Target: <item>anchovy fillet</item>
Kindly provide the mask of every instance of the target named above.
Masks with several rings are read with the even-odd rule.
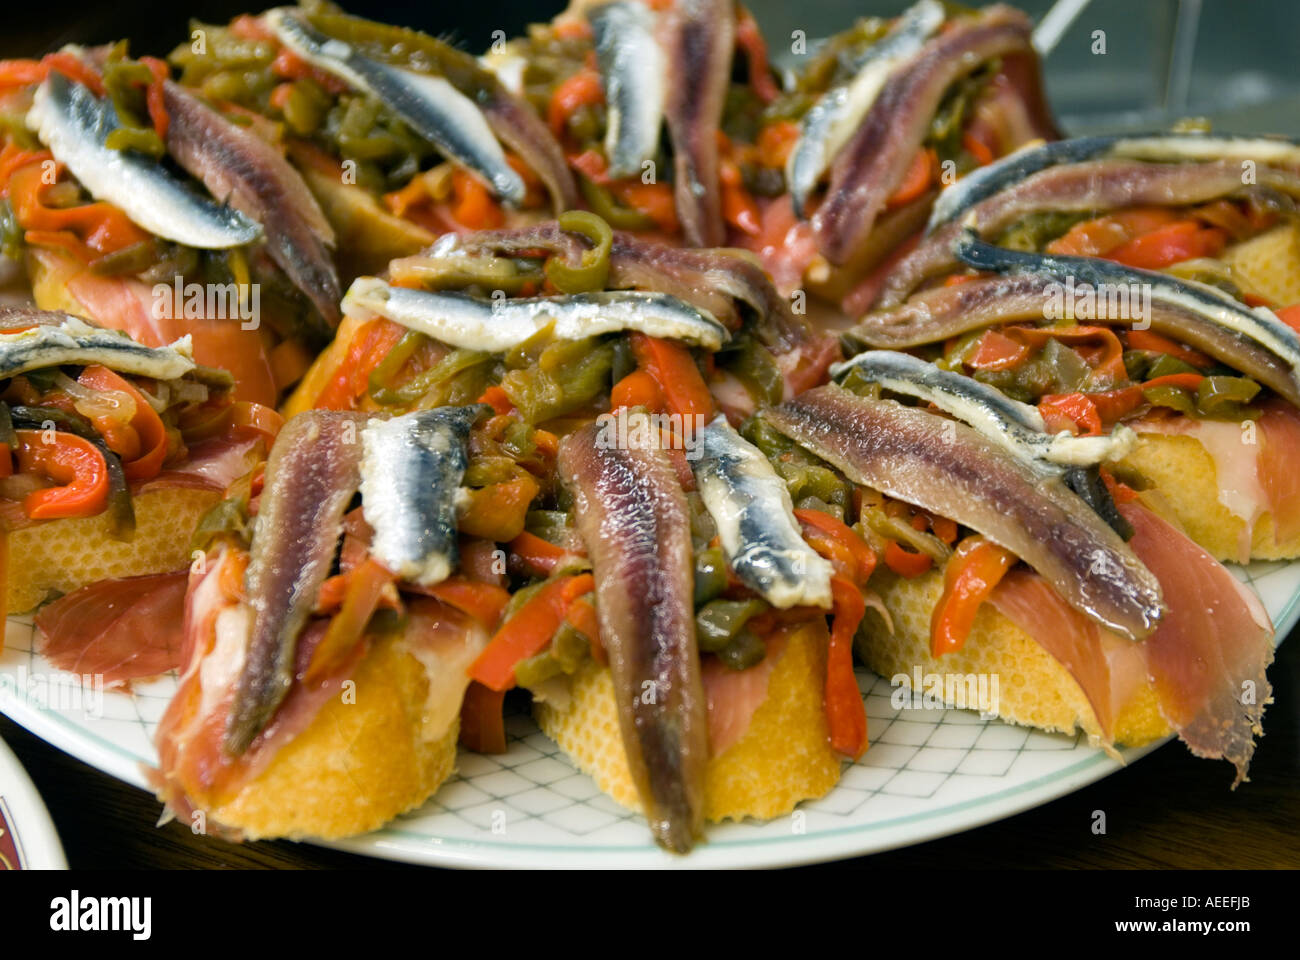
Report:
[[[955,219],[978,203],[1040,171],[1054,166],[1091,159],[1106,152],[1119,138],[1115,136],[1098,136],[1026,145],[991,163],[972,171],[941,191],[932,209],[924,234],[929,237],[938,227]]]
[[[917,53],[945,19],[944,7],[936,0],[921,0],[905,11],[885,36],[867,49],[857,63],[857,73],[850,82],[828,90],[807,112],[801,122],[800,134],[787,163],[786,176],[795,214],[803,219],[807,201],[815,186],[871,107],[893,71]]]
[[[1149,286],[1152,299],[1168,309],[1181,311],[1227,333],[1231,338],[1272,354],[1286,372],[1286,381],[1279,383],[1276,376],[1267,373],[1260,379],[1300,406],[1300,335],[1266,307],[1250,308],[1216,287],[1156,272],[1132,268],[1110,261],[1085,257],[1049,256],[1001,248],[978,239],[972,232],[966,231],[954,247],[954,255],[977,270],[1009,274],[1047,274],[1061,280],[1072,278],[1075,284],[1085,283],[1094,288]],[[1243,350],[1225,351],[1218,344],[1206,351],[1230,365],[1248,358]]]
[[[487,300],[456,292],[431,292],[391,286],[376,278],[362,277],[353,283],[343,301],[344,312],[357,317],[379,315],[453,346],[496,353],[512,349],[552,324],[551,335],[560,340],[577,340],[623,330],[636,330],[655,337],[681,340],[716,351],[729,337],[725,328],[711,316],[677,298],[661,293],[618,291],[548,297]]]
[[[481,176],[497,195],[516,205],[524,199],[526,189],[523,180],[510,165],[485,116],[476,104],[442,77],[420,74],[385,65],[357,52],[350,44],[327,36],[287,9],[275,9],[265,14],[268,23],[284,46],[310,63],[342,79],[357,89],[371,94],[399,115],[414,131],[448,157]]]
[[[32,370],[66,364],[101,364],[117,372],[163,380],[177,379],[195,369],[190,336],[186,336],[165,347],[148,347],[138,343],[125,333],[93,326],[71,315],[20,308],[0,308],[0,378],[7,378]],[[7,332],[12,321],[12,326],[36,324],[30,328]],[[41,314],[38,320],[32,314]]]
[[[740,436],[720,414],[700,433],[701,457],[691,462],[699,492],[716,525],[723,549],[740,580],[779,609],[805,604],[825,608],[831,607],[831,565],[808,546],[801,535],[788,489],[762,452]]]
[[[96,97],[88,88],[53,70],[39,87],[26,121],[59,162],[63,163],[94,198],[116,205],[136,224],[156,236],[196,249],[226,249],[249,244],[262,234],[261,226],[238,211],[211,201],[168,173],[162,166],[141,154],[106,147],[107,136],[121,125],[111,101]]]
[[[1046,432],[1046,425],[1037,408],[1010,398],[992,386],[939,367],[905,353],[890,351],[866,351],[830,368],[831,376],[840,383],[851,371],[891,392],[910,396],[936,406],[964,422],[1026,462],[1038,465],[1045,461],[1061,473],[1065,467],[1083,467],[1123,458],[1131,451],[1138,438],[1132,429],[1120,423],[1108,436],[1075,436],[1065,431],[1052,435]]]
[[[697,247],[719,247],[725,242],[725,224],[722,214],[718,136],[730,83],[736,26],[734,4],[728,0],[676,0],[665,16],[662,37],[670,69],[665,106],[665,117],[672,143],[674,160],[674,191],[676,210],[686,244]]]
[[[607,652],[627,765],[656,841],[673,852],[689,851],[702,827],[709,746],[707,708],[695,631],[689,515],[685,497],[666,455],[659,449],[603,443],[596,423],[565,436],[559,445],[557,472],[574,497],[576,525],[592,561],[601,638]]]
[[[655,35],[655,14],[644,4],[635,0],[617,0],[592,9],[587,15],[593,29],[597,60],[607,103],[607,126],[604,144],[610,177],[621,178],[640,174],[644,162],[653,158],[657,152],[664,113],[667,68],[664,55]]]
[[[230,755],[241,756],[272,718],[292,686],[299,635],[307,621],[334,560],[346,510],[359,485],[362,447],[357,435],[368,417],[362,413],[315,410],[294,417],[283,426],[268,458],[245,585],[248,604],[254,613],[245,660],[227,722],[223,749]]]
[[[929,40],[917,54],[892,73],[851,138],[834,160],[825,199],[810,221],[822,254],[833,264],[845,264],[865,242],[889,198],[905,176],[908,165],[926,138],[934,115],[950,85],[994,58],[1031,54],[1029,20],[1024,14],[998,3],[973,16],[956,19],[950,29]]]
[[[1113,529],[1057,477],[1042,474],[968,426],[915,407],[857,396],[834,384],[810,390],[762,414],[777,430],[844,472],[849,479],[976,530],[1013,553],[1043,575],[1066,602],[1109,629],[1136,641],[1151,634],[1164,611],[1160,584]]]
[[[968,174],[941,192],[932,210],[925,234],[930,235],[939,227],[958,218],[978,203],[1042,170],[1058,165],[1077,163],[1103,156],[1148,161],[1184,161],[1253,160],[1259,163],[1291,165],[1300,164],[1300,143],[1282,138],[1220,136],[1192,133],[1154,133],[1147,135],[1114,135],[1085,137],[1028,145]]]
[[[644,240],[623,232],[615,232],[610,252],[609,289],[651,290],[675,296],[722,322],[732,332],[747,322],[763,343],[793,349],[813,337],[808,325],[792,312],[790,301],[779,293],[768,274],[749,251],[731,248],[696,249]],[[546,221],[528,227],[443,236],[430,250],[431,256],[449,256],[460,250],[509,256],[525,255],[539,249],[565,257],[569,263],[577,263],[586,247],[575,235],[561,229],[555,221]]]
[[[262,225],[267,237],[266,251],[294,285],[308,297],[324,321],[324,335],[338,326],[341,287],[330,250],[336,239],[327,219],[300,174],[277,149],[250,131],[235,125],[178,84],[168,81],[164,85],[164,104],[170,119],[166,139],[167,149],[176,162],[213,192]]]
[[[1300,165],[1300,141],[1282,137],[1224,136],[1201,133],[1187,133],[1181,134],[1155,133],[1141,136],[1133,135],[1117,138],[1111,152],[1113,156],[1155,161],[1171,161],[1252,160],[1258,163],[1291,166]]]
[[[468,439],[471,427],[484,407],[438,407],[389,419],[373,418],[360,432],[364,453],[360,469],[360,486],[365,517],[374,532],[370,552],[389,570],[404,580],[428,587],[448,578],[457,562],[457,549],[455,504],[458,488],[468,463]]]
[[[976,203],[959,220],[950,220],[940,226],[892,269],[880,295],[881,306],[894,306],[923,281],[952,269],[957,265],[951,249],[964,229],[971,228],[986,238],[1035,212],[1095,212],[1140,205],[1176,206],[1201,203],[1254,190],[1271,190],[1300,199],[1300,170],[1266,165],[1257,166],[1251,186],[1243,185],[1243,171],[1239,160],[1221,159],[1202,162],[1152,162],[1110,156],[1043,169]]]

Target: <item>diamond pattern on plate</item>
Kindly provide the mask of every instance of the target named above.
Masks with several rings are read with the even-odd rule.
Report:
[[[522,712],[507,718],[508,753],[496,758],[461,752],[455,773],[430,802],[376,833],[338,845],[376,856],[439,864],[505,866],[710,866],[784,864],[846,856],[917,842],[1010,814],[1073,790],[1118,768],[1115,762],[1087,745],[1085,737],[1056,735],[1011,726],[968,710],[895,708],[889,682],[864,670],[857,675],[868,715],[871,746],[859,763],[846,765],[840,784],[824,798],[803,804],[793,815],[762,823],[751,821],[710,826],[706,843],[685,859],[663,853],[650,843],[643,819],[602,794]],[[28,683],[34,677],[63,681],[34,650],[30,619],[10,618],[0,658],[0,710],[60,747],[123,779],[144,786],[140,765],[154,763],[153,733],[176,683],[174,675],[136,686],[129,692],[105,692],[99,711],[52,707]],[[1259,563],[1235,572],[1256,590],[1284,636],[1300,614],[1300,564]],[[1144,751],[1125,751],[1131,759]]]

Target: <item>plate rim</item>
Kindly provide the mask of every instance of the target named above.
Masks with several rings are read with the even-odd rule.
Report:
[[[768,868],[830,862],[928,842],[1005,819],[1069,795],[1124,768],[1176,738],[1172,734],[1147,745],[1119,750],[1123,764],[1098,748],[1065,769],[1040,775],[1032,780],[934,810],[894,817],[882,821],[833,827],[808,834],[730,840],[710,839],[684,857],[667,853],[653,844],[593,846],[442,838],[403,831],[398,820],[363,836],[338,840],[307,840],[314,846],[390,861],[437,867],[481,869],[713,869],[729,867]],[[31,707],[0,683],[0,710],[40,739],[118,780],[152,794],[144,769],[149,760],[68,720],[60,713]],[[1300,620],[1300,585],[1296,586],[1274,622],[1276,648]],[[900,831],[899,835],[879,844],[866,841],[882,831]],[[905,827],[928,821],[930,828],[903,832]],[[1298,559],[1280,562],[1278,569],[1300,566]],[[1230,571],[1244,570],[1240,565],[1228,564]]]
[[[42,796],[22,763],[4,740],[0,738],[0,773],[4,773],[7,783],[0,786],[0,808],[7,814],[5,818],[13,832],[16,843],[20,848],[23,870],[67,870],[68,865],[60,836]]]

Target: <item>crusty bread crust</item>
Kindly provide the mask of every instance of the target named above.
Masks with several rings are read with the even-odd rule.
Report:
[[[1117,465],[1120,476],[1132,471],[1157,492],[1189,537],[1219,561],[1241,561],[1239,545],[1245,532],[1246,521],[1232,513],[1220,502],[1215,460],[1199,441],[1188,435],[1140,434],[1139,442],[1133,452]],[[1300,536],[1275,543],[1273,516],[1265,511],[1256,521],[1250,535],[1250,558],[1258,560],[1288,559],[1300,556]]]
[[[421,723],[428,686],[425,668],[402,645],[399,637],[378,640],[355,672],[355,702],[345,702],[342,696],[327,701],[308,728],[281,749],[269,767],[230,801],[208,811],[208,815],[222,825],[240,830],[246,838],[335,839],[369,832],[424,803],[453,772],[459,726],[456,720],[438,740],[425,741]]]
[[[930,656],[930,617],[942,594],[942,573],[934,570],[909,580],[882,571],[872,582],[892,617],[894,629],[892,636],[874,613],[859,638],[855,649],[871,669],[884,678],[907,677],[908,687],[918,665],[923,674],[980,674],[998,678],[997,716],[1007,722],[1070,734],[1081,729],[1095,743],[1102,742],[1102,731],[1095,713],[1079,685],[1062,664],[988,602],[981,606],[964,647],[939,659]],[[1113,738],[1116,743],[1135,747],[1166,735],[1172,731],[1159,712],[1153,687],[1144,679],[1127,704],[1121,705],[1114,723]]]
[[[710,759],[706,775],[705,814],[709,821],[774,818],[791,812],[800,801],[825,796],[840,778],[841,760],[829,745],[823,702],[827,635],[822,622],[792,630],[785,650],[770,674],[767,699],[759,706],[745,735],[720,755]],[[641,809],[622,743],[610,670],[593,662],[586,664],[574,678],[572,701],[564,711],[543,702],[533,708],[540,726],[598,786],[620,804],[636,811]]]
[[[9,614],[30,611],[52,595],[62,594],[101,580],[184,570],[191,563],[190,542],[200,517],[223,496],[219,491],[190,487],[160,487],[133,497],[137,528],[131,541],[116,540],[109,532],[109,515],[42,522],[9,532],[5,605]]]
[[[1225,252],[1222,258],[1232,271],[1233,278],[1243,290],[1261,296],[1280,307],[1300,303],[1300,223],[1286,223],[1272,230],[1232,247]]]

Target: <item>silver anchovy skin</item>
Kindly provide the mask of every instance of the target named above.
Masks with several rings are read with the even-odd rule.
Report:
[[[604,143],[610,177],[621,178],[641,174],[643,162],[653,158],[657,152],[664,113],[666,67],[664,53],[655,36],[655,13],[638,0],[615,0],[592,9],[588,15],[593,31],[598,65],[608,105],[606,134]]]
[[[43,325],[14,333],[0,333],[0,378],[12,377],[27,371],[66,364],[101,364],[117,372],[163,380],[177,379],[194,370],[196,365],[192,357],[191,338],[187,335],[168,346],[155,348],[141,345],[124,333],[92,326],[70,314],[62,325]]]
[[[261,226],[240,212],[209,199],[167,172],[159,163],[137,152],[114,150],[105,145],[107,136],[122,125],[110,100],[97,98],[88,88],[53,70],[38,88],[26,121],[59,162],[64,164],[94,198],[116,205],[136,224],[156,236],[196,249],[228,249],[250,243],[262,235]]]
[[[1221,136],[1193,133],[1178,134],[1153,133],[1148,135],[1104,135],[1027,145],[985,166],[971,172],[941,192],[934,205],[925,230],[926,236],[963,214],[977,203],[1039,171],[1058,165],[1077,163],[1103,156],[1155,162],[1206,161],[1229,159],[1251,160],[1260,163],[1300,164],[1300,146],[1294,141],[1281,138]]]
[[[488,300],[456,292],[432,292],[393,286],[371,276],[355,280],[343,300],[344,313],[356,317],[381,316],[455,347],[498,353],[514,348],[553,323],[552,335],[559,340],[577,340],[623,330],[635,330],[657,337],[682,340],[716,351],[729,337],[726,328],[709,314],[665,293],[614,291],[547,297]]]
[[[328,37],[287,9],[274,9],[266,15],[268,23],[284,45],[305,60],[373,96],[390,108],[418,134],[451,160],[458,162],[483,178],[496,195],[515,205],[523,201],[527,189],[521,177],[508,163],[503,150],[479,107],[444,78],[411,72],[384,64],[358,53],[346,42]]]
[[[1097,289],[1135,284],[1148,286],[1152,300],[1171,304],[1188,311],[1271,353],[1288,367],[1290,380],[1300,390],[1300,335],[1265,307],[1249,307],[1219,288],[1195,281],[1180,279],[1164,273],[1133,268],[1108,260],[1084,257],[1044,255],[1001,248],[979,239],[973,230],[967,228],[953,244],[953,253],[963,262],[977,269],[1007,274],[1037,273],[1055,276],[1063,280],[1073,276],[1075,283],[1088,284]]]
[[[374,532],[370,551],[386,568],[404,580],[427,587],[447,579],[457,563],[456,496],[468,462],[468,439],[471,427],[484,410],[483,406],[433,408],[392,418],[372,418],[361,431],[364,454],[360,469],[362,501],[366,520]]]
[[[1046,432],[1046,424],[1036,408],[1012,399],[991,386],[941,368],[904,352],[868,350],[830,368],[831,376],[838,382],[853,371],[888,391],[919,399],[932,404],[972,427],[1025,462],[1061,473],[1065,467],[1081,467],[1124,458],[1131,451],[1138,438],[1132,429],[1120,423],[1108,436],[1082,437],[1063,431],[1054,435]]]
[[[808,546],[801,534],[788,489],[760,450],[742,438],[721,413],[700,432],[701,456],[692,463],[699,492],[718,529],[719,538],[731,566],[743,582],[775,606],[784,609],[801,604],[830,608],[832,566]]]
[[[921,0],[905,11],[887,35],[867,49],[857,64],[857,74],[850,82],[827,91],[807,112],[801,122],[800,135],[787,163],[786,177],[795,213],[802,218],[806,203],[817,183],[873,104],[893,70],[919,51],[928,39],[943,23],[945,16],[943,6],[935,0]]]

